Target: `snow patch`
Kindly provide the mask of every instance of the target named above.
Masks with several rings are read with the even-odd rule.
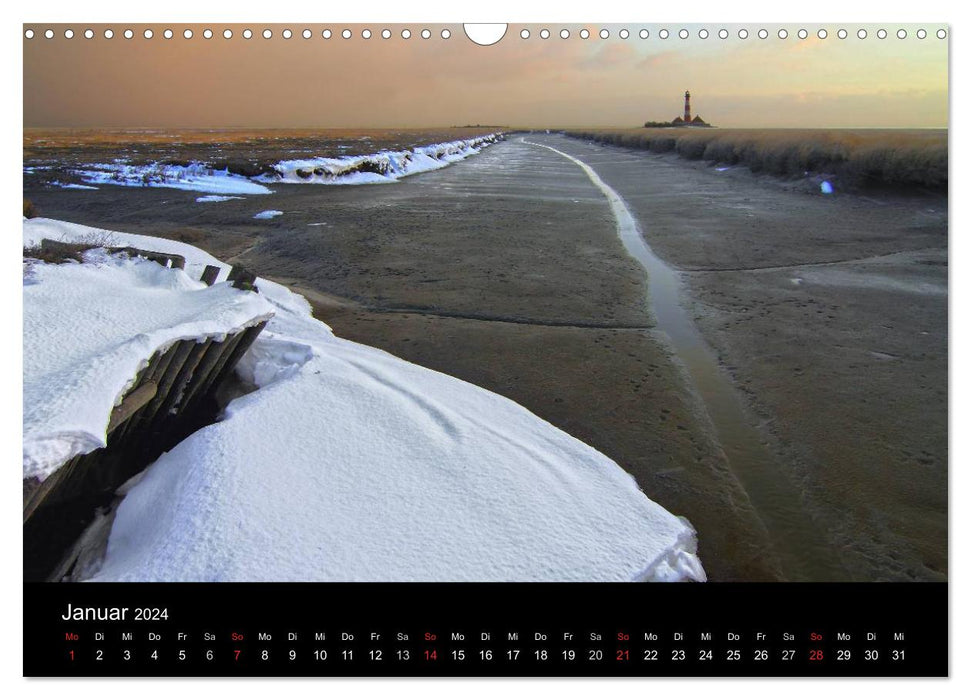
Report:
[[[213,195],[207,195],[196,198],[195,202],[204,203],[222,202],[232,200],[239,200],[246,199],[243,197],[235,196]]]
[[[88,190],[97,190],[100,188],[87,185],[83,185],[75,183],[63,183],[59,181],[53,181],[47,184],[52,186],[56,186],[65,189]]]
[[[201,163],[193,163],[186,166],[161,164],[157,163],[146,165],[132,165],[121,163],[93,164],[73,172],[86,183],[100,185],[104,184],[137,187],[159,187],[219,194],[271,194],[270,189],[241,175],[230,173],[227,169],[219,170]]]
[[[254,219],[271,219],[283,215],[283,212],[279,210],[266,210],[258,213],[253,216]]]
[[[345,185],[390,183],[408,175],[439,169],[475,154],[502,139],[502,135],[497,133],[482,137],[416,147],[410,150],[396,151],[386,151],[365,155],[290,160],[278,162],[274,167],[276,174],[266,174],[256,177],[257,181],[266,183],[281,182],[300,184],[320,184]]]

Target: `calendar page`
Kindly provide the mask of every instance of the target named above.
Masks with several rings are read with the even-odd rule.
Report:
[[[949,26],[945,23],[686,23],[172,22],[23,23],[23,483],[24,675],[35,676],[948,676],[948,420]]]

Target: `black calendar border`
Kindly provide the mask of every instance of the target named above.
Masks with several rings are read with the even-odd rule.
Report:
[[[943,677],[949,674],[948,583],[736,583],[676,584],[553,583],[24,583],[24,675],[31,677],[439,677]],[[68,603],[75,608],[146,610],[166,610],[166,619],[111,621],[64,621]],[[105,635],[101,660],[89,659],[97,629]],[[764,645],[770,656],[759,663],[750,655]],[[569,661],[563,654],[572,647],[582,656]],[[138,659],[123,661],[120,654],[127,648]],[[392,658],[401,649],[411,649],[408,659]],[[681,644],[685,659],[668,658]],[[394,644],[396,632],[410,635],[406,642]],[[582,657],[598,648],[604,653],[600,659]],[[329,654],[324,660],[313,660],[315,648]],[[583,637],[593,632],[602,634],[599,643]],[[492,636],[486,643],[477,637],[487,628]],[[209,643],[200,638],[205,629],[216,638]],[[179,661],[176,650],[182,645],[188,657]],[[680,643],[670,637],[678,630],[686,637]],[[792,649],[793,658],[784,661],[779,653]],[[741,637],[736,643],[727,639],[731,629]],[[757,629],[767,636],[764,643],[754,639]],[[133,638],[122,645],[119,635],[128,632]],[[907,655],[895,661],[889,657],[895,650]],[[355,635],[354,640],[341,641],[341,632]],[[791,643],[780,641],[785,633],[795,636]],[[838,641],[837,634],[850,634],[850,641]],[[478,657],[487,649],[494,653],[489,659]],[[841,648],[851,657],[835,659]],[[657,634],[657,641],[643,639],[644,634]],[[176,641],[180,629],[190,639]],[[530,638],[539,630],[547,640]],[[163,639],[149,642],[149,631]],[[660,658],[646,658],[653,647]],[[863,659],[869,649],[877,658]],[[328,637],[316,643],[314,633]],[[464,640],[451,638],[458,629]],[[741,657],[728,659],[735,648]],[[541,661],[538,650],[549,651]],[[436,658],[423,658],[432,649]],[[868,645],[867,634],[877,635]]]

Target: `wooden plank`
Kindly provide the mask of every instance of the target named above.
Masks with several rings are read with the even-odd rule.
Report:
[[[215,283],[221,269],[219,266],[207,265],[204,270],[200,280],[208,286],[210,286]]]
[[[177,352],[179,343],[175,342],[163,352],[157,352],[153,357],[153,365],[146,379],[160,386],[162,378]],[[142,425],[145,415],[152,402],[135,415],[111,436],[113,441],[125,440],[129,434],[138,429]]]
[[[107,429],[109,435],[118,427],[130,419],[135,413],[146,405],[157,393],[158,385],[152,381],[145,381],[134,390],[128,393],[120,404],[112,412]]]
[[[36,510],[56,488],[65,477],[70,474],[85,455],[76,455],[41,482],[37,478],[24,480],[24,493],[23,522],[26,523]]]
[[[173,355],[164,372],[159,378],[158,382],[159,388],[155,396],[145,409],[143,415],[139,417],[139,428],[147,428],[151,426],[170,393],[179,376],[180,372],[197,344],[191,340],[177,342]]]
[[[235,349],[245,336],[247,329],[244,329],[225,341],[223,350],[218,361],[206,379],[200,390],[202,397],[209,396],[214,387],[218,386],[217,379],[223,375],[223,369],[232,356]]]
[[[179,412],[187,410],[192,404],[195,397],[200,396],[200,390],[210,375],[225,350],[226,346],[225,341],[212,343],[199,363],[183,393],[179,406]]]
[[[232,351],[231,355],[224,365],[219,376],[215,377],[212,384],[212,391],[217,391],[228,375],[234,370],[240,359],[250,347],[260,333],[265,327],[267,322],[264,321],[256,325],[247,328],[240,341]]]
[[[171,411],[175,408],[183,392],[188,385],[199,363],[213,342],[213,338],[207,338],[205,342],[195,344],[179,371],[173,383],[166,393],[165,399],[160,407],[157,415],[160,422],[165,422],[169,420]]]

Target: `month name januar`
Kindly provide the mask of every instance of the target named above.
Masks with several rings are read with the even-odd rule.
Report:
[[[63,620],[67,621],[71,620],[76,621],[116,621],[125,620],[128,612],[129,608],[125,607],[121,608],[115,607],[76,607],[68,603],[67,611],[61,616]]]

